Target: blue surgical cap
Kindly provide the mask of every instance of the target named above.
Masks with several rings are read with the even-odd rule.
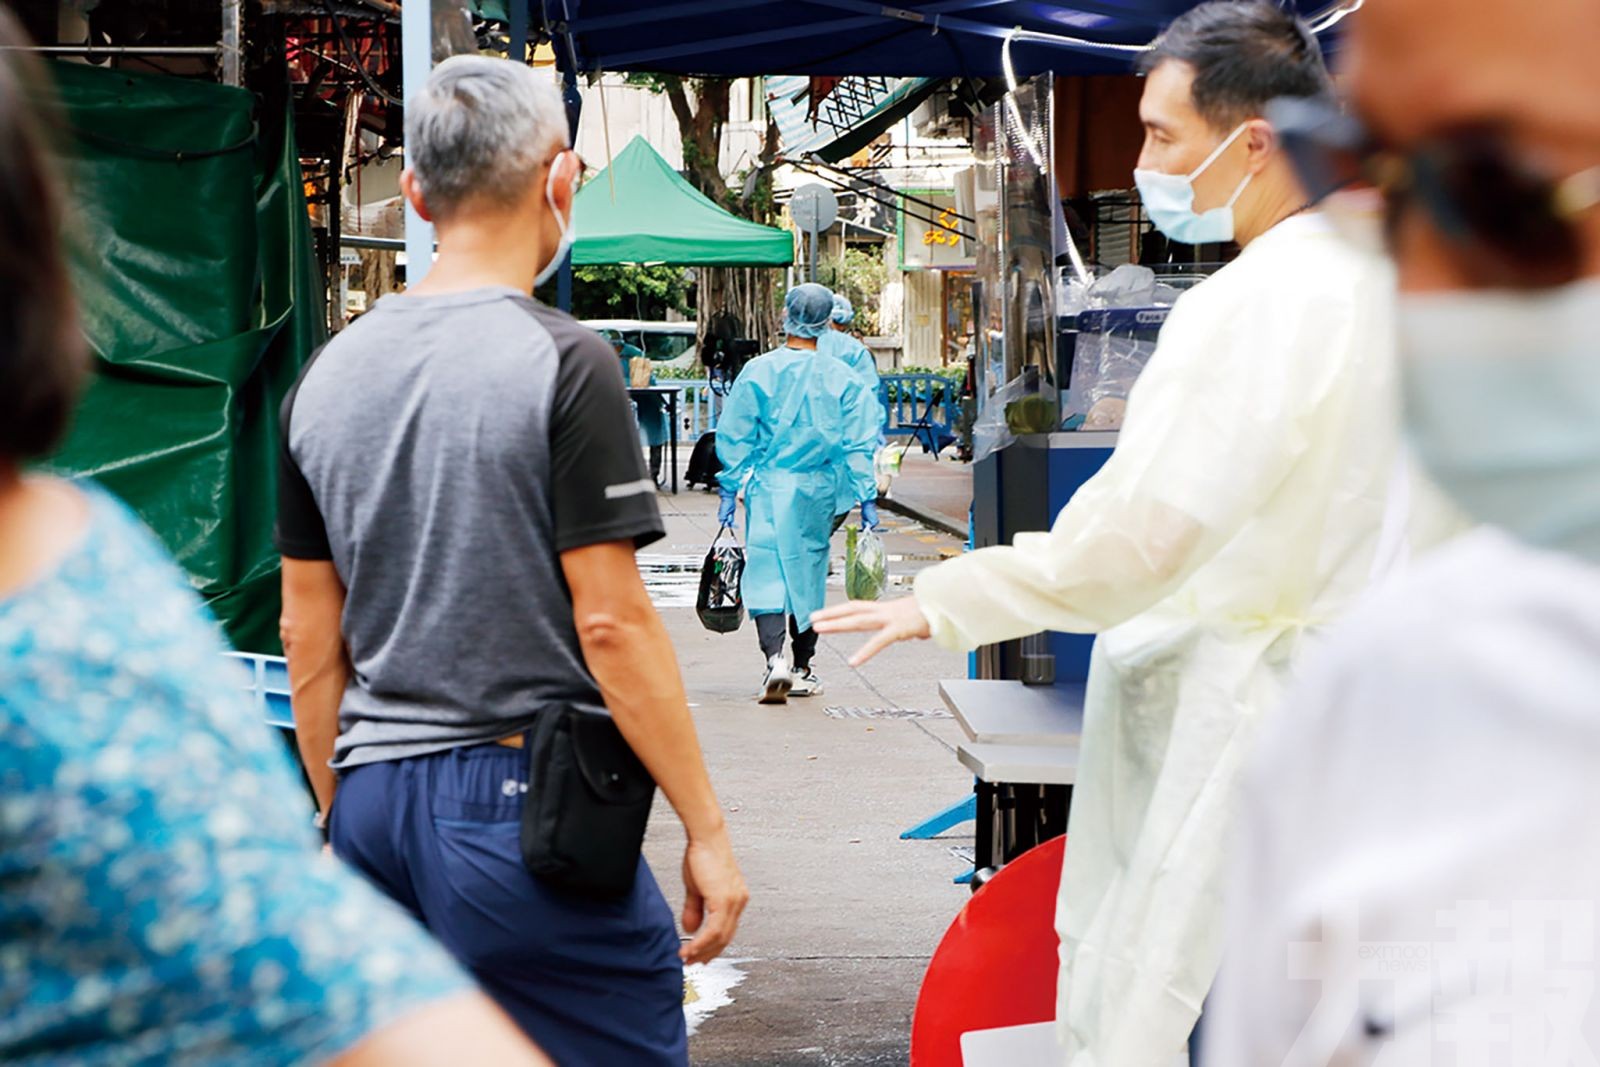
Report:
[[[793,288],[786,294],[784,332],[790,336],[802,338],[817,338],[827,329],[834,304],[834,295],[826,287],[813,283],[805,283]]]
[[[833,299],[832,318],[833,322],[840,325],[846,325],[852,322],[854,317],[854,311],[851,302],[844,296],[840,294],[835,294]]]

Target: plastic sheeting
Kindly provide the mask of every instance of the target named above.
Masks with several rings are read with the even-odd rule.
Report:
[[[252,93],[208,83],[57,64],[54,68],[71,130],[65,145],[78,232],[71,236],[84,325],[96,355],[95,371],[68,441],[48,465],[57,471],[93,478],[130,504],[175,556],[239,649],[278,652],[279,561],[272,543],[278,405],[313,348],[325,338],[323,297],[287,106],[259,116]]]

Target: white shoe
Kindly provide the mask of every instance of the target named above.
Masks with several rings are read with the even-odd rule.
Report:
[[[794,684],[794,679],[785,658],[781,654],[772,657],[768,663],[768,668],[762,684],[762,691],[758,696],[758,701],[763,704],[784,704]]]
[[[793,673],[793,680],[789,695],[795,697],[808,697],[823,694],[823,687],[821,681],[812,669],[808,668],[802,673]]]

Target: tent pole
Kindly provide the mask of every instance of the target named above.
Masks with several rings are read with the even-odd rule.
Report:
[[[417,0],[402,6],[401,13],[403,94],[407,101],[414,99],[424,86],[432,65],[432,5]],[[405,237],[407,261],[406,281],[408,287],[422,280],[432,265],[434,238],[432,225],[422,219],[408,201],[405,207]]]
[[[522,64],[527,63],[527,45],[529,33],[529,0],[509,0],[509,28],[510,36],[508,56],[512,61]]]
[[[564,259],[557,276],[557,305],[560,310],[570,313],[572,305],[573,268],[570,251]]]
[[[563,71],[564,97],[568,109],[569,127],[569,144],[576,147],[579,124],[581,120],[582,99],[578,86],[574,58],[569,51],[569,66]],[[573,266],[571,253],[569,249],[558,272],[557,279],[557,308],[570,313],[572,305]],[[572,40],[568,37],[568,44],[570,50]],[[576,223],[573,217],[568,224]],[[575,217],[575,201],[573,211]]]
[[[224,85],[242,86],[242,56],[241,43],[242,21],[242,0],[223,0],[221,16],[220,67],[221,80]]]

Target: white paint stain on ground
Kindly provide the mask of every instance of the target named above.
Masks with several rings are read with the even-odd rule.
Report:
[[[696,964],[685,968],[685,990],[684,1005],[688,1034],[693,1036],[701,1024],[719,1009],[733,1003],[732,992],[746,977],[738,965],[750,961],[719,959],[707,964]]]

